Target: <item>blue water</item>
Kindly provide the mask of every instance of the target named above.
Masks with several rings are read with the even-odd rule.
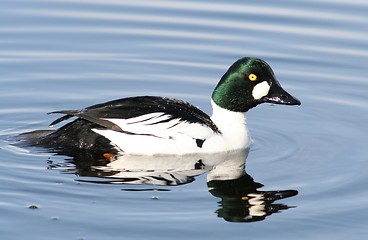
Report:
[[[2,239],[192,239],[200,238],[217,239],[362,239],[367,236],[368,192],[368,167],[366,143],[368,116],[367,112],[368,68],[368,4],[362,1],[323,0],[319,1],[200,1],[183,1],[47,0],[0,0],[0,231]],[[284,206],[284,209],[265,216],[261,221],[234,223],[221,216],[221,208],[237,206],[235,202],[212,193],[207,171],[189,172],[197,177],[177,186],[116,184],[101,184],[106,179],[77,165],[70,157],[11,146],[9,138],[23,132],[46,128],[55,117],[44,113],[62,109],[77,109],[109,100],[136,95],[159,95],[187,100],[210,114],[209,96],[219,79],[231,63],[242,56],[255,56],[266,60],[272,67],[283,87],[303,102],[300,107],[261,105],[247,113],[249,128],[254,141],[246,161],[245,171],[255,180],[265,186],[251,190],[260,193],[293,189],[299,194],[271,202],[272,207]],[[243,199],[245,212],[251,206]]]

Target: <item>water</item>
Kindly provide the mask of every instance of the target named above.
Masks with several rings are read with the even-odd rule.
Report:
[[[218,1],[189,2],[185,1],[70,1],[66,0],[52,1],[1,1],[0,18],[0,212],[0,231],[3,239],[152,239],[225,238],[242,239],[246,237],[261,239],[362,239],[367,235],[368,191],[366,187],[368,166],[366,146],[367,126],[367,48],[368,4],[361,1],[342,2],[337,0],[311,1],[229,1],[225,3]],[[248,113],[249,127],[254,141],[246,161],[246,174],[227,189],[239,189],[243,195],[288,190],[296,190],[298,194],[266,203],[274,208],[283,207],[279,212],[270,214],[254,222],[236,223],[224,218],[223,213],[243,206],[238,202],[213,191],[213,186],[207,183],[207,170],[186,173],[197,177],[185,179],[176,186],[116,184],[102,184],[106,179],[66,156],[12,147],[8,137],[30,130],[45,129],[54,117],[44,113],[61,109],[76,109],[109,100],[136,95],[158,95],[185,99],[210,114],[209,97],[218,80],[232,62],[243,56],[256,56],[270,63],[283,87],[302,101],[302,107],[261,105]]]

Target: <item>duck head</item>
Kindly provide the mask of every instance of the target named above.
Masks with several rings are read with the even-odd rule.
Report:
[[[268,103],[290,105],[298,105],[302,104],[299,100],[291,95],[282,88],[269,65],[263,60],[256,58],[250,58],[246,57],[240,59],[231,65],[231,66],[223,76],[216,87],[212,95],[213,101],[219,106],[228,110],[238,112],[245,112],[261,103],[268,102]]]

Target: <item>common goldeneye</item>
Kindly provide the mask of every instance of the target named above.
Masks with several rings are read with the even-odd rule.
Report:
[[[236,60],[222,77],[213,92],[211,101],[213,112],[211,117],[196,107],[182,100],[153,96],[142,96],[125,98],[91,106],[81,110],[66,110],[51,112],[65,114],[49,125],[55,125],[72,117],[78,118],[56,130],[36,131],[26,135],[31,145],[46,147],[56,149],[82,149],[123,154],[152,155],[159,154],[169,154],[176,155],[202,153],[215,153],[247,148],[251,142],[246,123],[245,112],[263,102],[290,105],[301,105],[300,101],[288,93],[281,87],[269,65],[261,59],[247,57]]]

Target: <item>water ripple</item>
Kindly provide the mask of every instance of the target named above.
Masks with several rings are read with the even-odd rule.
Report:
[[[342,30],[340,29],[328,29],[324,26],[305,27],[301,28],[298,26],[291,26],[290,24],[270,23],[271,22],[263,23],[253,22],[245,23],[241,21],[231,21],[222,19],[220,20],[215,19],[172,16],[167,16],[131,14],[116,14],[109,12],[104,13],[100,11],[96,12],[76,11],[64,11],[60,9],[41,11],[37,9],[18,10],[20,14],[35,16],[39,17],[44,16],[50,18],[55,18],[59,17],[67,19],[73,18],[77,19],[104,20],[125,21],[144,22],[166,24],[182,25],[220,28],[227,29],[261,31],[291,34],[323,37],[332,38],[336,38],[336,36],[342,36],[346,39],[354,40],[359,39],[362,41],[368,40],[366,33],[353,31],[349,29]],[[341,14],[332,16],[329,14],[317,14],[322,19],[329,19],[329,21],[333,21],[350,22],[354,24],[357,22],[364,22],[366,17],[354,18],[350,16],[345,17]],[[276,12],[280,13],[283,11],[272,9],[267,10],[267,7],[260,7],[249,11],[253,14],[267,14],[268,11],[274,16]],[[305,17],[309,20],[316,19],[310,16],[315,16],[316,12],[296,13],[292,10],[285,10],[289,17],[293,11],[295,17],[301,18]],[[242,13],[246,14],[243,9]],[[320,19],[317,19],[321,24]]]
[[[319,0],[243,2],[239,1],[182,1],[142,0],[138,1],[118,0],[18,0],[3,1],[0,10],[0,65],[1,70],[0,109],[1,190],[5,194],[0,200],[0,205],[6,209],[2,230],[7,229],[9,237],[14,226],[9,225],[8,220],[19,225],[35,228],[35,216],[47,218],[56,213],[65,219],[59,223],[50,225],[47,236],[61,231],[57,227],[87,226],[85,230],[77,229],[67,238],[79,238],[74,233],[86,232],[86,238],[108,232],[102,222],[109,222],[110,233],[133,235],[134,230],[151,229],[153,218],[158,216],[158,232],[172,233],[171,238],[177,237],[184,225],[192,229],[204,223],[204,229],[215,226],[217,232],[205,232],[212,234],[232,232],[240,237],[246,234],[266,239],[274,237],[274,229],[278,229],[279,238],[293,238],[289,229],[294,229],[300,238],[327,238],[351,236],[365,236],[360,229],[366,225],[366,186],[367,179],[366,142],[367,102],[366,98],[367,80],[368,35],[366,31],[368,2],[360,1]],[[262,57],[269,62],[282,86],[302,101],[301,107],[261,106],[248,112],[249,128],[254,141],[247,163],[250,173],[267,188],[278,189],[282,186],[298,190],[301,195],[290,200],[296,207],[264,224],[248,227],[225,224],[214,219],[214,199],[208,196],[204,178],[186,187],[174,189],[165,195],[164,201],[146,202],[142,192],[121,192],[118,188],[73,182],[76,177],[45,170],[49,156],[29,153],[9,147],[4,139],[13,134],[47,127],[54,117],[44,113],[59,109],[78,109],[100,102],[133,95],[157,95],[174,97],[188,100],[210,114],[209,98],[212,90],[233,60],[244,56]],[[26,212],[31,204],[41,207],[41,211]],[[52,156],[55,161],[63,163],[65,159]],[[129,225],[120,225],[122,218]]]

